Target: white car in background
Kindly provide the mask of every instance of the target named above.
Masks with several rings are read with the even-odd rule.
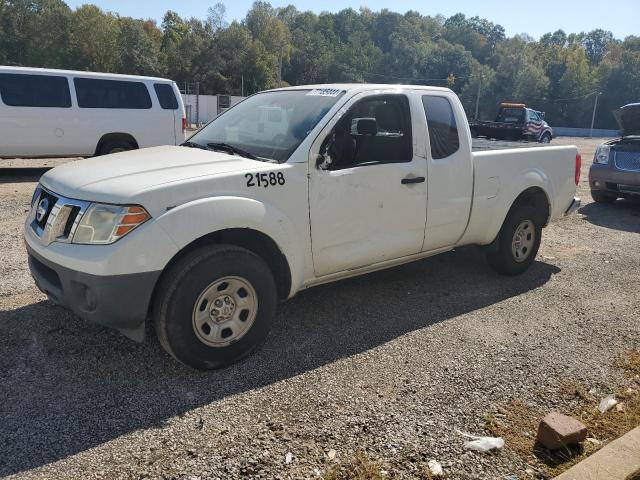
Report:
[[[58,70],[0,66],[0,157],[50,157],[102,155],[141,148],[165,145],[180,145],[185,139],[186,121],[185,108],[179,91],[174,81],[158,78]]]

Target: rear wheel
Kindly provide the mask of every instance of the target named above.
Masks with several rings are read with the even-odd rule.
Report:
[[[539,212],[533,207],[526,205],[514,207],[508,215],[498,235],[496,250],[487,253],[487,259],[492,268],[503,275],[518,275],[526,271],[534,261],[540,247],[542,228],[542,223]]]
[[[108,141],[101,146],[98,154],[102,156],[103,155],[113,154],[135,149],[136,147],[129,142],[125,140],[111,140],[113,141]]]
[[[612,203],[616,201],[618,197],[614,194],[611,194],[606,192],[595,190],[591,190],[591,195],[594,201],[598,203]]]
[[[248,250],[233,246],[216,245],[201,248],[190,253],[171,266],[164,277],[154,302],[154,323],[159,340],[166,351],[179,361],[195,369],[208,370],[223,367],[239,360],[251,353],[266,339],[276,310],[277,296],[275,281],[271,272],[263,260]]]

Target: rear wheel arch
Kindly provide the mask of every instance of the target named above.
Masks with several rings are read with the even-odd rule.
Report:
[[[551,204],[547,192],[539,187],[530,187],[519,194],[512,204],[509,213],[515,209],[523,205],[527,205],[530,206],[540,213],[539,221],[541,226],[546,226],[549,221],[551,213]]]
[[[139,145],[135,138],[131,134],[120,132],[114,132],[103,135],[98,142],[95,151],[95,156],[103,155],[109,153],[105,149],[112,145],[118,145],[129,146],[128,150],[134,149],[138,149]]]
[[[499,224],[500,228],[493,241],[487,246],[490,251],[494,251],[498,246],[500,235],[500,231],[512,212],[523,206],[532,206],[539,214],[536,219],[541,227],[546,226],[550,220],[551,210],[551,206],[549,196],[545,190],[538,186],[534,186],[526,189],[517,196],[512,203],[509,209],[505,214],[501,223]]]

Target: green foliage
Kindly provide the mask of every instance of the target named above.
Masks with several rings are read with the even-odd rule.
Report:
[[[492,118],[500,101],[518,101],[547,112],[547,118],[553,126],[589,126],[595,92],[602,92],[596,127],[616,128],[610,110],[626,103],[640,100],[640,37],[632,36],[620,41],[604,30],[568,34],[561,30],[544,35],[538,42],[525,34],[507,39],[503,27],[483,18],[456,14],[449,18],[426,16],[412,10],[403,14],[384,9],[376,13],[366,8],[317,13],[299,11],[293,5],[277,9],[266,1],[255,1],[242,22],[227,23],[224,3],[217,3],[210,8],[206,19],[182,18],[172,10],[166,13],[159,28],[154,21],[118,16],[88,4],[73,10],[62,0],[0,0],[0,64],[167,76],[180,84],[199,82],[202,93],[246,94],[277,86],[335,82],[408,83],[446,86],[458,93],[468,114],[474,116],[477,102],[480,118]]]

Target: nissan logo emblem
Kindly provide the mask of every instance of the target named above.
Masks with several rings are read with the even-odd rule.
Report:
[[[47,198],[43,198],[38,204],[36,212],[36,219],[38,222],[42,222],[47,213],[47,212],[49,208],[49,201]]]

